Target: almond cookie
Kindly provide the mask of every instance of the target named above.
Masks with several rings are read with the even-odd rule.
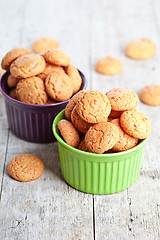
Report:
[[[14,88],[9,92],[9,96],[14,99],[18,100],[18,98],[16,92],[16,88]]]
[[[98,91],[92,90],[94,91],[88,91],[83,94],[78,100],[76,106],[77,114],[78,112],[79,116],[87,122],[92,123],[96,123],[106,121],[110,113],[111,109],[111,107],[109,99],[102,93]]]
[[[44,57],[47,62],[57,65],[64,66],[68,66],[70,64],[70,60],[69,56],[62,51],[62,50],[54,48],[50,49],[43,54]]]
[[[127,45],[126,50],[126,55],[131,58],[137,60],[143,60],[147,59],[151,57],[155,54],[156,50],[156,48],[155,44],[151,41],[147,39],[143,38],[141,39],[132,41]]]
[[[138,105],[139,99],[136,93],[133,92],[127,89],[119,88],[114,88],[107,92],[106,95],[108,98],[111,104],[111,109],[116,111],[120,111],[129,110],[134,108]]]
[[[151,130],[151,125],[150,121],[146,115],[140,111],[135,109],[131,109],[133,110],[125,111],[123,112],[120,118],[120,124],[124,131],[129,135],[135,138],[139,139],[143,139],[147,138],[150,134]]]
[[[115,58],[108,56],[107,57],[100,59],[96,64],[96,71],[102,74],[107,75],[111,75],[118,74],[122,69],[122,65],[121,61]]]
[[[112,119],[119,118],[120,117],[123,112],[124,111],[119,111],[111,110],[109,117],[110,118],[114,118]]]
[[[78,147],[78,149],[86,152],[91,152],[86,146],[84,138],[80,143]]]
[[[51,48],[57,48],[59,47],[59,43],[54,39],[46,37],[45,37],[38,39],[33,42],[32,46],[32,50],[36,53],[42,53],[50,49]]]
[[[140,96],[139,96],[141,101],[145,103],[145,104],[158,106],[159,104],[160,106],[160,85],[148,85],[150,86],[145,86],[140,92]]]
[[[78,132],[71,122],[70,122],[67,120],[63,119],[59,121],[57,126],[58,126],[59,129],[62,136],[68,145],[69,145],[76,148],[78,147],[80,140],[80,138]]]
[[[44,59],[42,56],[34,54],[29,54],[21,56],[18,58],[11,64],[10,69],[11,75],[18,79],[31,77],[36,75],[42,72],[45,68],[46,64]]]
[[[68,65],[70,66],[66,67],[66,72],[68,76],[69,76],[72,81],[73,85],[73,93],[76,93],[80,88],[82,83],[82,79],[78,71],[73,65]]]
[[[31,181],[36,179],[40,177],[42,174],[44,170],[44,165],[41,159],[33,155],[29,154],[21,154],[15,157],[9,162],[8,167],[7,169],[9,174],[13,179],[23,182]]]
[[[41,78],[35,77],[31,77],[29,78],[20,80],[17,85],[16,89],[16,93],[19,100],[26,103],[31,104],[37,104],[42,105],[46,103],[48,97],[45,90],[44,82]]]
[[[10,67],[11,63],[19,57],[23,55],[29,54],[32,52],[28,49],[24,48],[15,48],[13,49],[6,54],[3,58],[1,63],[1,67],[7,71],[11,70],[10,69]]]
[[[79,132],[84,133],[86,133],[89,128],[94,124],[90,123],[89,123],[82,119],[78,114],[76,110],[76,106],[75,106],[71,114],[71,120],[73,124],[79,131]]]
[[[53,72],[55,70],[60,71],[64,71],[62,67],[58,66],[48,63],[46,63],[46,67],[45,67],[44,71],[37,75],[39,77],[44,80],[45,80],[49,73]]]
[[[11,87],[16,87],[17,83],[18,83],[19,79],[16,78],[11,75],[10,74],[7,80],[7,83],[8,87],[13,88]]]
[[[133,137],[132,137],[125,132],[123,130],[120,124],[120,119],[119,118],[111,120],[111,123],[115,124],[117,127],[119,131],[119,139],[115,145],[113,146],[112,150],[117,152],[118,151],[124,151],[132,148],[136,146],[138,142],[138,139],[137,139]]]
[[[86,91],[82,90],[80,91],[73,96],[68,103],[65,109],[65,117],[69,120],[71,120],[71,115],[72,111],[76,104],[79,98],[79,97]]]
[[[65,72],[63,71],[54,71],[48,75],[45,81],[45,84],[46,90],[49,96],[53,99],[57,101],[64,101],[69,100],[73,93],[72,82]]]
[[[85,141],[86,147],[92,151],[92,152],[101,154],[110,149],[115,145],[119,138],[119,131],[117,127],[113,124],[109,122],[101,122],[90,127],[85,136]]]

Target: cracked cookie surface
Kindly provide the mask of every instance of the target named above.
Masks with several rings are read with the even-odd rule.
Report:
[[[129,135],[134,137],[135,138],[139,139],[143,139],[147,138],[150,134],[151,130],[151,125],[150,121],[146,115],[140,111],[136,109],[131,109],[133,110],[124,111],[121,115],[120,120],[120,124],[124,131]]]
[[[110,122],[116,125],[119,131],[119,138],[117,142],[113,147],[112,150],[115,151],[124,151],[132,148],[137,145],[138,141],[138,139],[137,139],[133,137],[132,137],[125,132],[122,128],[120,124],[120,120],[121,119],[117,118],[110,121]]]
[[[54,71],[64,71],[62,67],[58,66],[48,63],[46,63],[46,66],[44,70],[42,71],[44,72],[39,73],[37,76],[44,80],[46,79],[46,78],[49,74],[50,73]]]
[[[11,75],[18,79],[31,77],[36,75],[42,72],[45,68],[46,64],[44,59],[42,56],[34,54],[26,54],[28,55],[24,55],[18,58],[11,64],[10,69]]]
[[[107,121],[109,115],[111,110],[111,107],[110,102],[106,95],[98,91],[92,90],[93,91],[88,91],[83,94],[78,100],[76,106],[77,114],[78,112],[79,116],[87,122],[92,123],[96,123],[100,122]]]
[[[59,130],[60,130],[60,132],[62,136],[68,145],[69,145],[76,148],[78,147],[80,140],[80,138],[78,132],[72,123],[67,120],[63,119],[59,121],[57,125]]]
[[[133,92],[127,89],[121,88],[114,88],[107,92],[106,95],[108,98],[111,104],[111,109],[116,111],[120,111],[129,110],[134,108],[138,105],[139,99],[136,93]]]
[[[70,79],[64,71],[54,71],[50,73],[45,80],[45,84],[46,90],[49,96],[53,99],[57,101],[64,101],[70,99],[73,93],[72,83]]]
[[[14,48],[5,55],[2,60],[1,65],[2,68],[8,71],[10,70],[10,66],[13,61],[14,61],[19,57],[23,55],[29,54],[32,52],[28,49],[24,48]]]
[[[50,49],[43,54],[44,57],[47,62],[57,65],[62,66],[68,66],[70,64],[70,60],[69,56],[62,51],[62,50],[54,48],[52,48]]]
[[[78,71],[73,65],[69,65],[69,66],[65,68],[67,69],[65,69],[67,74],[70,78],[73,84],[73,93],[76,93],[80,88],[82,83],[82,79]]]
[[[112,148],[115,145],[119,138],[119,131],[117,127],[113,124],[109,122],[103,122],[96,124],[89,128],[89,129],[86,133],[85,137],[85,141],[86,147],[92,151],[92,152],[101,154]]]
[[[9,162],[8,167],[7,169],[9,174],[13,179],[23,182],[31,181],[36,179],[40,177],[42,174],[44,169],[44,165],[41,159],[33,155],[29,154],[22,154],[15,157]]]
[[[16,93],[19,100],[26,103],[31,104],[35,104],[44,105],[47,101],[48,97],[45,90],[44,82],[41,78],[37,77],[32,77],[25,79],[21,79],[18,83],[16,87]]]

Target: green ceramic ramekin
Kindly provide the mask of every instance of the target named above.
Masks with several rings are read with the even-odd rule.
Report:
[[[142,141],[135,147],[129,150],[123,152],[104,154],[98,154],[85,152],[74,148],[68,145],[62,138],[58,129],[57,124],[61,119],[65,118],[63,110],[58,114],[54,120],[53,125],[53,131],[54,135],[58,142],[59,153],[61,166],[61,171],[64,178],[66,182],[74,188],[83,192],[95,194],[109,194],[116,193],[128,188],[135,182],[139,175],[140,171],[141,162],[143,154],[144,146],[148,138]]]

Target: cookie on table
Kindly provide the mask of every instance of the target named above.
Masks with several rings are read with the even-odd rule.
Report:
[[[7,71],[11,70],[10,69],[10,67],[11,63],[19,57],[23,55],[29,54],[32,52],[28,49],[24,48],[15,48],[13,49],[6,54],[3,58],[1,63],[1,67]]]
[[[112,119],[119,118],[120,117],[123,112],[124,111],[119,111],[111,110],[109,117],[110,118],[114,118]]]
[[[84,138],[80,143],[78,147],[78,149],[86,152],[91,152],[86,146]]]
[[[146,104],[155,106],[158,105],[156,106],[160,105],[160,85],[147,85],[149,86],[145,86],[140,92],[139,96],[141,101]]]
[[[9,95],[11,98],[18,100],[18,98],[16,92],[16,88],[14,88],[10,90]]]
[[[62,136],[68,145],[73,146],[71,147],[77,148],[79,144],[80,140],[80,138],[78,132],[71,122],[70,122],[67,120],[63,119],[59,121],[57,125],[59,130],[60,130],[60,132]]]
[[[8,87],[13,88],[11,87],[16,87],[17,83],[18,83],[19,79],[16,78],[11,75],[10,74],[7,80],[7,83]]]
[[[96,63],[96,67],[95,67],[97,72],[98,72],[105,75],[114,75],[120,73],[122,69],[122,65],[121,61],[115,58],[108,56],[106,57],[101,59]]]
[[[68,76],[64,71],[54,71],[50,73],[45,80],[45,87],[48,95],[53,99],[57,101],[64,101],[68,100],[72,96],[73,92],[72,82]]]
[[[92,152],[101,154],[112,148],[117,142],[119,138],[119,131],[117,127],[113,124],[109,122],[100,122],[102,123],[98,123],[90,127],[85,136],[85,143],[87,148],[92,151]]]
[[[67,74],[70,78],[72,80],[73,88],[73,93],[76,93],[80,88],[82,83],[82,79],[78,71],[73,65],[68,65],[70,66],[66,67],[66,69],[65,69]]]
[[[79,98],[79,97],[86,91],[82,90],[78,92],[74,95],[73,96],[68,103],[65,109],[65,117],[69,120],[71,120],[71,115],[72,111],[74,108]]]
[[[117,152],[122,151],[124,151],[132,148],[136,146],[138,142],[138,139],[133,137],[132,137],[125,132],[123,130],[120,124],[120,120],[121,119],[117,118],[110,121],[110,122],[116,125],[119,131],[119,139],[115,145],[113,146],[112,150]]]
[[[87,122],[92,123],[96,123],[104,121],[107,121],[109,115],[111,110],[111,107],[109,99],[108,100],[107,96],[100,92],[95,90],[90,91],[84,92],[84,93],[78,100],[76,106],[77,114],[78,112],[79,116]]]
[[[151,125],[150,121],[146,115],[140,111],[135,109],[131,109],[133,110],[124,111],[121,115],[120,120],[120,124],[124,131],[129,135],[135,138],[139,139],[143,139],[147,138],[150,134],[151,130]]]
[[[45,90],[44,82],[41,78],[37,77],[34,77],[36,76],[25,79],[21,79],[18,83],[16,87],[16,93],[19,100],[26,103],[31,104],[37,104],[42,105],[46,104],[48,98],[47,94]]]
[[[71,114],[71,120],[73,124],[76,128],[77,130],[78,128],[79,132],[84,133],[88,132],[86,131],[94,124],[90,123],[87,122],[79,116],[76,110],[76,106],[75,106]]]
[[[58,66],[48,63],[46,63],[46,66],[44,70],[42,71],[44,72],[39,73],[37,76],[44,80],[45,80],[49,73],[50,73],[56,70],[57,71],[64,71],[62,67]]]
[[[57,65],[61,66],[65,66],[64,67],[69,65],[70,64],[70,60],[69,56],[62,51],[62,50],[54,48],[52,48],[50,49],[43,54],[44,57],[47,62]]]
[[[156,46],[151,40],[144,38],[140,38],[142,39],[132,41],[127,45],[126,50],[126,55],[131,58],[137,60],[143,60],[147,59],[151,57],[155,54],[156,50]]]
[[[106,95],[107,96],[109,100],[111,105],[111,109],[115,111],[120,111],[129,110],[134,108],[138,105],[139,99],[136,93],[133,92],[127,89],[121,88],[114,88],[107,92]]]
[[[28,78],[36,75],[42,72],[45,68],[46,64],[44,59],[42,56],[34,54],[26,54],[28,55],[23,55],[18,58],[11,64],[10,69],[11,75],[18,79],[24,78]]]
[[[59,46],[58,40],[57,42],[55,39],[47,37],[43,37],[41,38],[40,38],[34,41],[32,45],[32,50],[36,53],[42,53],[50,49],[51,48],[58,48]]]
[[[36,179],[40,177],[42,174],[44,170],[44,164],[41,159],[33,155],[29,154],[21,154],[15,157],[9,162],[8,167],[7,169],[9,174],[13,179],[23,182],[31,181]]]

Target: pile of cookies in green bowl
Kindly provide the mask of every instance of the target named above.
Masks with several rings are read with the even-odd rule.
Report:
[[[138,105],[139,99],[137,94],[127,89],[119,88],[117,89],[112,89],[105,94],[95,90],[87,91],[81,91],[73,97],[67,105],[64,111],[58,114],[53,123],[53,131],[58,142],[62,173],[67,183],[79,190],[90,193],[101,194],[108,194],[121,191],[132,185],[136,180],[139,174],[144,145],[151,131],[151,125],[150,121],[145,114],[134,108]]]

